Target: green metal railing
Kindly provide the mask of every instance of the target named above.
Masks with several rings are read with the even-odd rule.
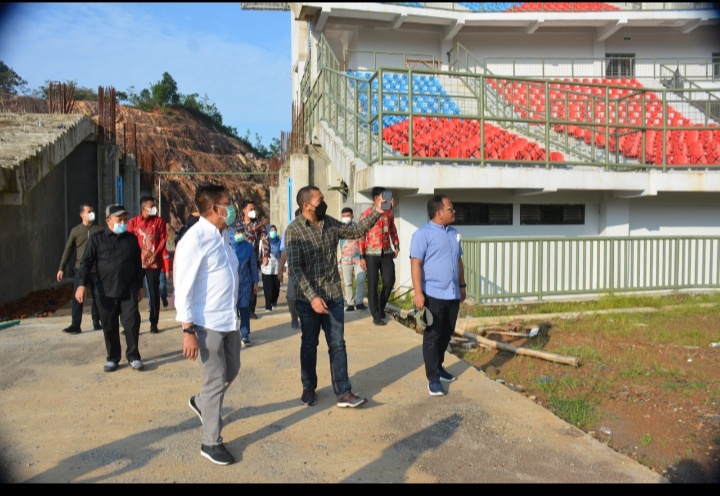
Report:
[[[609,293],[642,292],[688,289],[720,289],[720,236],[678,236],[632,237],[566,237],[461,239],[468,295],[478,301],[511,300],[552,296],[593,295]]]

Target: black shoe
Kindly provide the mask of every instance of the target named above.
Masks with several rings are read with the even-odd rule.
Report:
[[[98,321],[94,322],[93,323],[93,330],[97,331],[103,329],[102,324]]]
[[[250,312],[250,318],[253,319],[259,319],[259,318],[256,314],[255,312]]]
[[[309,389],[304,389],[301,398],[301,403],[308,406],[315,406],[317,399],[316,393],[314,388],[307,388]]]
[[[201,445],[201,455],[216,464],[221,465],[228,465],[234,463],[235,461],[234,457],[230,454],[222,443],[221,444],[212,446],[206,445]]]
[[[377,319],[373,319],[374,326],[375,325],[380,326],[384,326],[388,324],[381,318],[375,318]]]
[[[350,312],[355,311],[356,307],[353,305],[348,305],[345,310],[345,311]]]
[[[367,307],[363,304],[359,304],[354,307],[358,310],[367,310]]]
[[[249,339],[250,338],[245,338],[243,339],[242,340],[242,347],[250,347],[252,344]]]
[[[167,307],[168,306],[168,302],[167,297],[161,297],[162,301],[163,307]]]
[[[440,367],[439,373],[440,377],[440,381],[448,382],[452,382],[456,380],[456,377],[451,374],[444,369],[444,368]]]
[[[159,329],[158,329],[157,325],[151,325],[150,332],[150,333],[155,334],[159,333]]]
[[[195,402],[195,396],[191,396],[188,402],[188,405],[195,414],[200,418],[202,424],[202,417],[201,412],[197,406]]]
[[[64,329],[63,328],[63,332],[70,334],[77,334],[81,333],[81,330],[79,326],[70,325],[70,326]]]

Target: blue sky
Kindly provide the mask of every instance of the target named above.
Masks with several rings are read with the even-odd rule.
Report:
[[[238,3],[15,3],[4,9],[0,21],[0,59],[28,82],[29,89],[36,89],[47,81],[76,81],[79,86],[92,88],[112,86],[118,91],[127,91],[131,86],[138,93],[161,79],[163,72],[168,72],[177,83],[179,93],[207,95],[222,114],[224,124],[235,127],[243,137],[250,128],[250,141],[255,144],[255,133],[259,134],[266,146],[283,131],[289,131],[291,117],[290,12],[246,11]]]

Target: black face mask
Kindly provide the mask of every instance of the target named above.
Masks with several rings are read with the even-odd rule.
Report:
[[[327,206],[326,202],[322,201],[315,209],[315,213],[319,221],[323,219],[325,215],[327,210]]]

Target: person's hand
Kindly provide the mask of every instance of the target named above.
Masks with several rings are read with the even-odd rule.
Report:
[[[425,298],[422,292],[418,293],[416,292],[413,298],[413,301],[415,306],[418,310],[422,310],[424,308]]]
[[[311,301],[311,305],[314,311],[319,314],[327,314],[329,313],[327,305],[324,300],[318,296]]]
[[[86,287],[81,285],[82,286],[78,286],[78,287],[75,294],[75,298],[79,303],[83,303],[83,302],[85,298]]]
[[[65,273],[61,270],[57,272],[57,277],[56,275],[57,282],[61,282],[64,274]]]
[[[384,210],[381,208],[382,202],[383,204],[382,195],[378,195],[374,202],[374,206],[377,211],[381,213],[384,213]]]
[[[199,347],[197,337],[194,333],[187,333],[183,332],[184,337],[183,340],[183,356],[190,360],[195,361],[198,356],[199,351]],[[183,326],[184,329],[190,326]]]
[[[466,298],[466,288],[460,288],[460,296],[461,294],[460,302],[462,303]]]
[[[283,284],[283,272],[281,271],[279,271],[277,275],[278,280],[280,284]]]
[[[395,249],[394,252],[394,258],[398,258],[397,257],[399,253],[399,249]]]
[[[142,301],[144,295],[144,291],[143,288],[139,288],[138,293],[138,302]]]
[[[253,290],[254,294],[257,294],[259,289],[258,284],[254,284],[253,286]]]
[[[360,266],[363,271],[367,271],[366,260],[363,258],[361,258],[359,264],[360,262]]]

